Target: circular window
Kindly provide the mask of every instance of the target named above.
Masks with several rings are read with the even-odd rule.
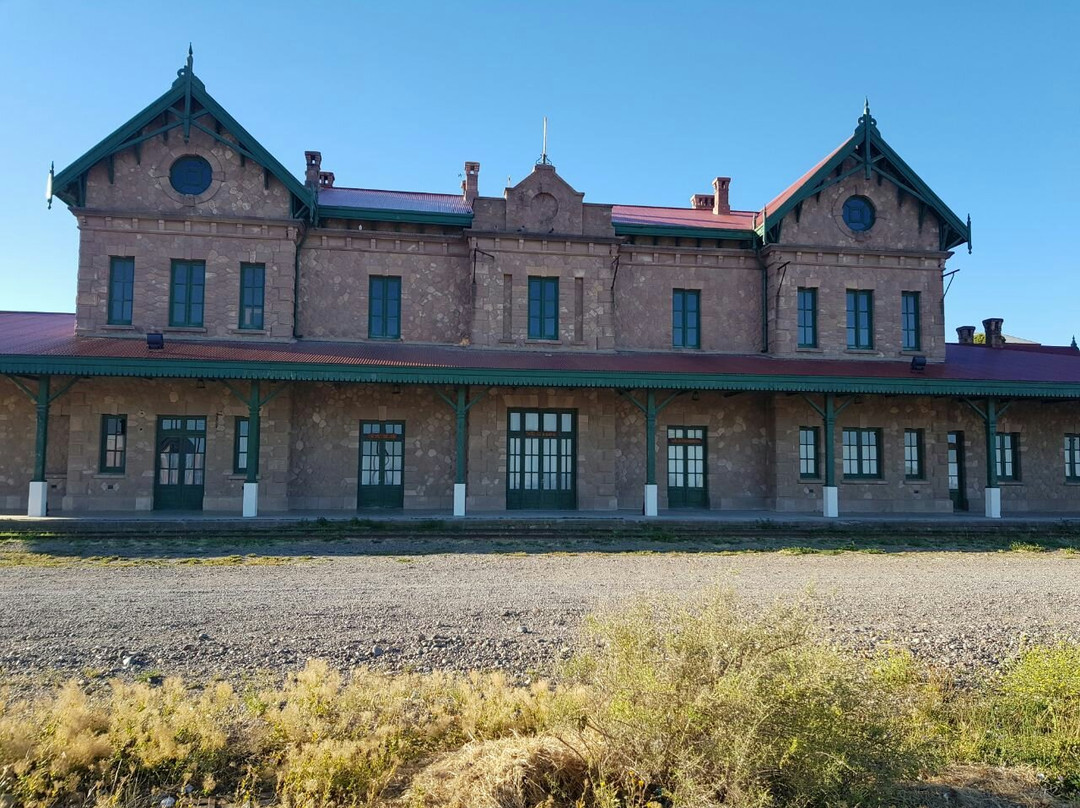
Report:
[[[179,158],[174,162],[170,170],[170,181],[173,188],[180,193],[190,195],[196,195],[201,194],[209,188],[212,178],[212,169],[210,163],[202,157],[190,155]]]
[[[875,221],[875,211],[873,205],[867,198],[860,196],[852,196],[845,201],[843,208],[843,219],[845,223],[852,231],[863,232],[871,229]]]

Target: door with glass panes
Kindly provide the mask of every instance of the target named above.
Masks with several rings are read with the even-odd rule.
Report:
[[[403,508],[403,488],[404,422],[398,421],[379,422],[373,421],[361,421],[358,508]]]
[[[576,410],[553,410],[523,409],[508,411],[507,490],[507,509],[576,509]]]
[[[706,464],[706,431],[704,427],[671,426],[667,427],[667,464],[668,508],[708,508]]]
[[[165,416],[158,419],[154,499],[154,510],[202,510],[203,504],[206,448],[206,417],[178,417]]]

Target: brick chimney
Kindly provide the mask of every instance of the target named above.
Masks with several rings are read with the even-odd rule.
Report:
[[[315,187],[319,185],[319,180],[321,169],[321,153],[317,151],[305,151],[306,170],[305,175],[305,184],[310,187]]]
[[[320,171],[318,175],[319,184],[320,188],[333,188],[334,186],[335,174],[332,172]]]
[[[714,215],[729,214],[731,211],[729,200],[729,193],[730,177],[718,177],[713,180],[714,195],[713,204],[713,211]]]
[[[1000,348],[1004,346],[1005,341],[1002,335],[1003,318],[988,318],[983,321],[984,330],[987,346],[993,348]]]
[[[714,196],[709,194],[694,194],[690,200],[692,208],[698,210],[713,209],[714,205]]]
[[[477,162],[465,161],[464,166],[465,178],[461,184],[464,200],[470,207],[472,203],[478,196],[478,177],[481,165]]]
[[[958,340],[960,345],[974,345],[974,335],[976,327],[968,325],[957,327]]]

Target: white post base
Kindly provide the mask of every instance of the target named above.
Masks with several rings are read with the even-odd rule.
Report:
[[[47,514],[47,499],[48,483],[44,481],[32,481],[29,485],[28,510],[27,515],[31,517],[45,517]]]
[[[454,493],[453,516],[465,516],[466,512],[466,483],[454,483]]]
[[[253,517],[257,516],[258,510],[258,483],[249,483],[245,482],[243,488],[243,508],[242,513],[243,517]]]
[[[644,516],[653,517],[658,515],[658,486],[655,484],[646,484],[644,487]]]
[[[838,518],[838,488],[835,486],[823,486],[823,516],[830,518]]]
[[[1000,488],[985,488],[985,516],[988,518],[1001,518],[1001,493]]]

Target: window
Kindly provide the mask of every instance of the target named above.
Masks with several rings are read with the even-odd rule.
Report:
[[[857,479],[862,478],[880,478],[880,429],[843,429],[843,471],[845,478]]]
[[[905,478],[909,480],[919,480],[924,479],[924,465],[923,456],[924,432],[920,429],[905,429],[904,434],[904,452]]]
[[[369,284],[369,338],[400,339],[401,278],[392,276],[371,276]]]
[[[205,261],[183,261],[173,260],[172,265],[172,272],[170,292],[170,326],[187,327],[203,327],[205,280]]]
[[[1064,441],[1065,465],[1065,477],[1067,481],[1074,482],[1080,482],[1080,434],[1070,434],[1065,436]]]
[[[696,290],[673,289],[672,319],[673,347],[700,348],[699,324],[700,320],[700,291]]]
[[[997,476],[999,480],[1008,481],[1020,481],[1019,433],[996,433],[996,460]]]
[[[188,195],[196,195],[204,193],[210,186],[212,179],[212,167],[208,161],[198,155],[187,155],[181,157],[174,162],[170,169],[170,182],[173,188],[180,193]]]
[[[264,306],[265,266],[261,264],[241,264],[240,270],[241,274],[240,309],[239,328],[261,330],[264,326]]]
[[[797,294],[798,322],[798,348],[817,348],[817,288],[799,288]]]
[[[852,349],[869,349],[873,347],[873,292],[869,290],[847,290],[847,348]]]
[[[101,423],[101,445],[99,470],[103,473],[124,473],[126,460],[126,415],[103,415]]]
[[[558,340],[558,318],[559,284],[558,278],[529,277],[528,284],[529,317],[528,326],[528,339]]]
[[[800,466],[799,477],[806,479],[816,479],[820,477],[818,456],[819,430],[815,427],[799,427],[799,460]]]
[[[920,351],[920,292],[902,292],[902,350]]]
[[[234,473],[239,474],[246,473],[248,462],[249,430],[249,419],[245,417],[236,417],[234,427],[234,462],[233,467]]]
[[[870,230],[874,224],[876,217],[874,207],[868,198],[860,196],[851,196],[845,202],[843,208],[843,220],[853,232],[864,232]]]
[[[108,294],[108,307],[107,322],[111,325],[132,325],[134,258],[126,257],[111,257],[110,262],[110,274]]]

